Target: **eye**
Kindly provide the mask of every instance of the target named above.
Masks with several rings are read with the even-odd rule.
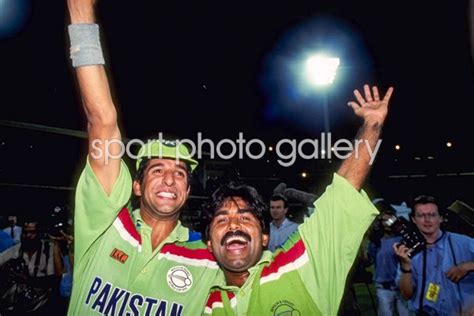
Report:
[[[179,170],[175,172],[175,176],[179,178],[185,179],[186,177],[186,173],[183,171]]]
[[[156,168],[151,171],[153,173],[151,174],[159,175],[164,173],[162,172],[164,172],[162,168]]]
[[[216,224],[222,224],[227,222],[227,217],[225,216],[217,216],[214,220]]]
[[[250,222],[252,219],[250,215],[243,214],[240,218],[242,222]]]

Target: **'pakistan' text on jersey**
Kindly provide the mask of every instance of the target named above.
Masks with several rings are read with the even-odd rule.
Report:
[[[75,215],[75,259],[72,297],[68,315],[158,315],[163,316],[196,315],[200,314],[205,303],[209,289],[215,280],[219,266],[200,240],[190,241],[190,231],[179,223],[162,244],[153,251],[151,243],[151,228],[141,219],[139,209],[131,212],[129,208],[124,207],[130,198],[132,181],[126,165],[122,161],[120,173],[111,194],[107,196],[88,163],[81,176],[77,187]]]
[[[264,252],[260,261],[249,270],[250,276],[242,287],[227,286],[223,283],[211,290],[203,315],[337,315],[338,309],[343,293],[347,276],[356,256],[364,234],[378,213],[364,192],[358,192],[343,178],[335,174],[333,182],[315,203],[316,210],[298,229],[281,248],[277,249],[274,254],[268,251]]]

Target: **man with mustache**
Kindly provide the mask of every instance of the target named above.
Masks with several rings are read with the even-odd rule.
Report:
[[[188,315],[197,315],[202,309],[209,289],[218,271],[218,266],[200,240],[193,240],[193,234],[179,222],[180,211],[190,194],[191,173],[197,166],[184,145],[170,141],[152,141],[144,145],[138,153],[136,176],[133,182],[126,164],[120,159],[123,144],[115,107],[106,75],[99,36],[99,26],[95,23],[94,0],[67,0],[71,24],[68,28],[71,45],[70,52],[88,125],[89,155],[77,186],[74,223],[74,266],[73,287],[69,309],[69,315]],[[139,199],[139,209],[132,209],[128,203],[132,191]]]
[[[373,151],[379,140],[380,132],[388,111],[388,105],[393,89],[389,89],[384,98],[380,99],[377,87],[370,88],[366,84],[364,88],[365,98],[356,89],[354,93],[358,102],[349,102],[356,115],[364,120],[356,139],[356,148],[342,164],[324,193],[314,204],[316,212],[300,226],[285,244],[274,253],[262,250],[268,245],[268,237],[262,216],[265,206],[255,189],[247,186],[225,186],[215,192],[207,208],[208,219],[205,236],[209,250],[213,253],[222,270],[222,282],[216,284],[210,292],[203,315],[336,315],[343,293],[347,275],[354,261],[364,234],[374,219],[378,212],[361,188],[370,167],[370,152],[358,140],[364,140]]]

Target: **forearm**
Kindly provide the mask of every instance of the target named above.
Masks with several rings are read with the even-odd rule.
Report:
[[[412,279],[412,274],[410,273],[402,273],[400,279],[400,291],[403,297],[408,300],[412,298],[414,290],[413,288]]]
[[[56,276],[62,276],[63,272],[64,274],[64,269],[62,260],[62,256],[60,247],[56,242],[53,247],[54,247],[53,253],[54,265],[54,271]]]
[[[358,190],[361,188],[364,181],[371,168],[371,164],[373,163],[373,156],[377,151],[380,144],[379,141],[382,127],[382,123],[366,121],[359,130],[354,143],[354,149],[350,156],[344,161],[337,172],[340,175],[347,179],[347,180],[352,186]]]
[[[469,261],[471,262],[466,262],[462,263],[462,264],[464,268],[467,272],[467,273],[474,272],[474,261]]]

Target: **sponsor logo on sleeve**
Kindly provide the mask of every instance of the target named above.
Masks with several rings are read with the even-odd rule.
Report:
[[[109,256],[116,260],[123,264],[124,264],[126,260],[127,260],[129,256],[124,252],[116,248],[114,248]]]

